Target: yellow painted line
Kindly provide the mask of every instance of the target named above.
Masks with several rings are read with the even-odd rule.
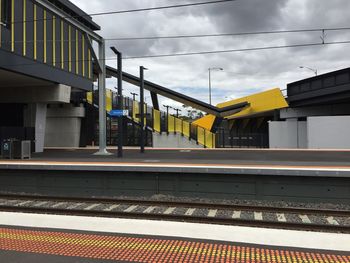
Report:
[[[88,75],[90,80],[91,78],[91,66],[92,62],[91,57],[91,51],[89,47],[88,52],[88,72],[89,70]]]
[[[15,25],[14,21],[15,11],[15,1],[13,0],[11,2],[11,51],[14,52],[15,50]]]
[[[44,48],[44,63],[47,63],[47,13],[45,9],[44,10],[44,17],[43,21],[44,25],[43,24],[44,30],[44,42],[43,40]]]
[[[76,68],[76,74],[79,74],[79,44],[78,31],[76,28],[75,32],[76,31],[75,37],[76,45],[75,44],[76,48],[76,64],[75,62]]]
[[[37,7],[34,3],[34,11],[33,9],[34,15],[34,60],[38,59],[37,58]]]
[[[82,36],[82,74],[85,78],[85,38],[83,33]]]
[[[23,0],[23,56],[26,56],[26,0]]]
[[[64,23],[62,18],[61,23],[60,27],[61,25],[61,69],[64,69]]]
[[[73,71],[72,70],[72,45],[71,40],[72,42],[71,29],[72,31],[71,26],[70,24],[68,27],[68,55],[69,59],[68,57],[69,63],[69,72]]]
[[[211,163],[207,164],[191,163],[151,163],[153,164],[130,162],[76,162],[34,161],[0,161],[0,165],[21,165],[44,166],[74,166],[74,165],[87,167],[90,166],[97,167],[101,166],[102,167],[106,166],[115,167],[152,167],[150,168],[158,167],[173,168],[171,167],[180,168],[199,168],[226,169],[224,168],[233,169],[245,169],[249,170],[253,169],[268,170],[289,170],[293,171],[297,170],[308,171],[350,171],[350,166],[291,166],[269,165],[254,165],[244,164],[240,165],[232,164],[225,164]]]
[[[52,50],[53,62],[53,66],[56,66],[56,18],[57,17],[53,16],[52,23],[52,28],[53,40],[52,38],[53,42],[52,46],[53,52]]]

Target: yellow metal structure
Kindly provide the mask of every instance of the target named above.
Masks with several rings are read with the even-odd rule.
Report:
[[[230,116],[226,117],[226,119],[231,120],[254,117],[254,116],[275,110],[284,108],[288,107],[288,104],[279,88],[272,89],[262,92],[248,96],[226,102],[218,104],[217,107],[222,108],[233,105],[243,102],[247,102],[250,104],[246,108],[239,112]],[[211,115],[208,115],[194,122],[197,125],[206,129],[211,130],[214,124],[215,120],[215,116]]]
[[[198,126],[208,130],[211,130],[213,125],[216,118],[214,115],[207,115],[193,122],[193,124],[198,125]]]
[[[161,131],[161,112],[158,110],[153,109],[153,128],[155,131],[160,133]]]
[[[168,131],[169,133],[173,133],[176,132],[175,127],[175,117],[170,115],[169,114],[168,121]]]
[[[111,90],[106,90],[106,108],[107,112],[110,112],[112,109],[112,104],[113,94]]]
[[[239,118],[248,117],[262,113],[288,107],[288,104],[279,88],[275,88],[270,90],[248,96],[238,99],[216,105],[220,108],[236,104],[247,101],[250,105],[246,108],[239,112],[231,116],[227,117],[227,119],[235,119]]]
[[[183,135],[188,138],[190,138],[190,123],[185,121],[183,121]]]
[[[112,110],[112,101],[113,95],[111,90],[106,90],[106,111],[108,112]],[[86,98],[88,103],[92,105],[93,103],[93,93],[91,92],[87,92]]]
[[[215,134],[209,131],[209,129],[201,127],[197,124],[188,122],[174,116],[169,115],[167,120],[168,130],[169,133],[178,133],[188,138],[191,138],[191,129],[197,136],[197,142],[207,148],[215,148]],[[161,115],[161,111],[153,109],[152,120],[153,127],[152,127],[155,132],[161,133],[161,121],[162,123]],[[140,112],[140,105],[138,101],[133,101],[132,106],[132,118],[137,124],[140,120],[139,116]],[[108,112],[112,110],[112,104],[113,94],[111,90],[106,90],[106,111]],[[91,104],[93,103],[93,96],[92,92],[88,92],[86,98],[88,103]],[[145,126],[147,124],[145,116]],[[145,104],[145,113],[147,108]]]

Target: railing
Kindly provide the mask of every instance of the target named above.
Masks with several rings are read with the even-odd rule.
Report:
[[[156,132],[161,133],[170,133],[179,134],[189,139],[189,140],[193,140],[198,144],[202,145],[207,148],[215,148],[216,136],[215,134],[204,128],[200,127],[182,119],[169,114],[167,117],[166,113],[159,111],[149,107],[145,103],[145,123],[150,127]],[[131,115],[134,121],[138,123],[140,121],[139,117],[140,111],[140,105],[138,101],[133,101],[132,109],[132,113]]]
[[[207,148],[215,148],[216,144],[216,135],[210,131],[204,128],[200,127],[182,119],[169,114],[168,117],[165,112],[163,112],[154,109],[148,105],[144,103],[144,114],[145,112],[144,122],[145,126],[152,129],[154,132],[170,134],[169,133],[179,134],[189,139],[194,141],[198,144],[202,145]],[[123,105],[125,110],[129,110],[129,117],[136,123],[140,123],[140,102],[124,96],[123,101]],[[117,101],[116,94],[109,90],[106,90],[106,110],[109,111],[119,106],[114,103]],[[91,105],[94,98],[93,99],[92,93],[88,93],[86,99]]]
[[[251,133],[237,134],[233,132],[231,132],[225,133],[224,130],[219,130],[216,137],[216,146],[219,148],[268,148],[269,146],[269,141],[268,134],[266,133]]]

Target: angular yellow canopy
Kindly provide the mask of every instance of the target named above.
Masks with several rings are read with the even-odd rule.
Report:
[[[225,118],[231,120],[235,119],[251,117],[262,113],[284,108],[288,107],[288,104],[279,88],[275,88],[273,89],[251,95],[219,104],[216,107],[221,108],[248,101],[249,105],[239,112]],[[212,115],[208,115],[204,117],[195,121],[194,124],[207,129],[211,130],[215,120],[215,116]]]

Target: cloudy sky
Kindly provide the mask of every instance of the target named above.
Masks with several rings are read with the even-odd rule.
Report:
[[[124,60],[124,71],[138,75],[138,67],[142,65],[150,69],[146,73],[147,79],[200,100],[208,102],[208,67],[222,67],[225,71],[212,73],[213,104],[276,87],[285,89],[287,83],[313,76],[313,71],[298,68],[301,66],[307,66],[318,70],[320,74],[350,66],[350,44],[290,49],[256,51],[162,58]],[[350,0],[238,0],[233,2],[175,9],[112,15],[94,17],[94,21],[103,27],[99,34],[106,38],[183,35],[227,33],[319,28],[350,27]],[[244,36],[214,37],[209,38],[126,41],[107,41],[107,47],[114,45],[123,53],[123,57],[205,51],[209,51],[295,44],[316,43],[320,42],[321,31],[312,33],[300,33]],[[201,2],[201,0],[71,0],[88,13],[123,10],[177,4]],[[350,40],[350,31],[327,32],[326,38],[327,42]],[[126,92],[138,90],[126,84]],[[176,105],[176,103],[163,99],[163,103]],[[108,49],[107,56],[112,59],[113,55]],[[117,85],[109,80],[108,85]],[[114,67],[113,61],[107,61]]]

